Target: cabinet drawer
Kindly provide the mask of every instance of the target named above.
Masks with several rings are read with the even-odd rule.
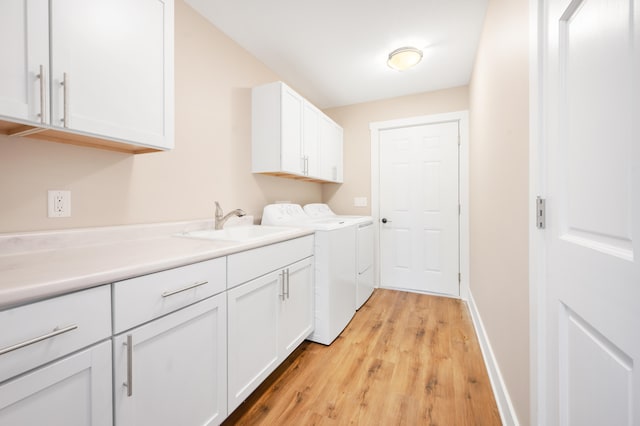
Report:
[[[310,235],[302,237],[230,255],[227,262],[228,272],[227,288],[231,288],[245,282],[310,256],[313,255],[314,235]]]
[[[0,312],[0,352],[15,348],[0,355],[0,382],[26,371],[80,349],[111,335],[111,299],[110,286],[106,285],[18,307]]]
[[[113,284],[114,316],[114,334],[119,333],[155,318],[159,317],[213,295],[224,291],[226,280],[226,263],[224,257],[125,280]]]

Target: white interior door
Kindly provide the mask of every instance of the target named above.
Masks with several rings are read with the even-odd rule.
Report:
[[[380,271],[382,287],[403,289],[459,296],[459,126],[457,121],[384,130],[380,132]]]
[[[585,1],[547,0],[543,15],[546,40],[542,86],[543,118],[545,122],[543,167],[547,169],[543,176],[547,184],[547,226],[544,232],[544,263],[542,323],[543,337],[539,351],[542,364],[539,395],[542,408],[541,425],[640,425],[640,234],[640,149],[638,124],[640,120],[640,41],[637,29],[640,25],[640,2],[632,0]]]

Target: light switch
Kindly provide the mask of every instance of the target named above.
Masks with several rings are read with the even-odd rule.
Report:
[[[354,206],[357,207],[367,207],[367,197],[355,197],[354,200]]]

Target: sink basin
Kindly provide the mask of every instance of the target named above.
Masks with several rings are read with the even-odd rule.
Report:
[[[254,225],[250,226],[237,226],[219,230],[203,230],[187,232],[178,235],[180,236],[190,238],[242,242],[248,242],[260,240],[280,235],[284,235],[292,232],[291,228],[267,226]]]

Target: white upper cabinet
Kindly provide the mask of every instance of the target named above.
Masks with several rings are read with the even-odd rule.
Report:
[[[48,123],[48,117],[45,113],[48,109],[47,100],[49,65],[48,0],[3,0],[0,4],[0,38],[3,42],[0,50],[2,59],[0,63],[0,115],[26,121]],[[45,78],[41,78],[41,71]]]
[[[303,123],[302,146],[303,163],[305,175],[316,177],[320,177],[319,170],[320,161],[319,150],[319,125],[320,117],[322,113],[306,101],[303,108]]]
[[[319,138],[320,152],[320,161],[321,167],[319,176],[325,180],[339,183],[343,182],[343,129],[332,121],[325,117],[321,117],[320,122]]]
[[[252,172],[319,182],[342,182],[333,176],[341,176],[342,164],[342,132],[340,127],[314,106],[282,82],[275,82],[253,88],[252,95]],[[323,153],[322,121],[330,122],[332,127],[341,130],[333,135],[340,138],[339,143],[332,144],[332,149]],[[336,173],[323,173],[331,168],[336,166]]]
[[[173,22],[166,19],[173,18],[172,3],[159,0],[66,0],[52,3],[51,15],[52,95],[52,125],[67,127],[71,129],[161,148],[173,148],[173,127],[166,119],[169,102],[173,103],[171,63],[167,63],[172,57],[172,35]],[[64,87],[65,75],[67,83]]]
[[[303,153],[301,139],[302,135],[303,99],[289,88],[283,86],[281,93],[280,117],[281,145],[280,153],[281,157],[281,170],[297,174],[304,174]]]
[[[173,0],[70,0],[49,2],[41,0],[7,0],[0,3],[0,34],[4,40],[12,40],[1,48],[3,59],[0,69],[0,130],[6,133],[130,152],[144,152],[174,148],[173,23]],[[36,128],[9,126],[13,121]]]

